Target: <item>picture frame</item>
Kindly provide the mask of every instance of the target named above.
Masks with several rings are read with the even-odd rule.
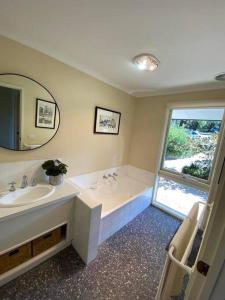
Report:
[[[51,129],[55,129],[56,109],[56,103],[38,98],[36,100],[36,110],[35,123],[35,127],[40,128]]]
[[[115,111],[105,108],[97,106],[95,108],[94,131],[94,133],[97,134],[110,134],[117,135],[119,134],[120,124],[121,114],[122,113]]]

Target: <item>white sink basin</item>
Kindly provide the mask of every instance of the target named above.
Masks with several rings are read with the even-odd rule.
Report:
[[[55,187],[50,185],[41,185],[39,184],[31,188],[30,186],[23,189],[19,188],[16,191],[12,192],[6,192],[0,193],[0,207],[14,207],[19,206],[28,205],[34,202],[39,201],[49,196],[54,193],[55,189]]]

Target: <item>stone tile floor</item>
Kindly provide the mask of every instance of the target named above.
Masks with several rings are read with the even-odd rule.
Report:
[[[33,299],[31,300],[59,299],[106,300],[116,299],[121,300],[146,299],[150,300],[155,298],[160,278],[166,255],[165,248],[167,244],[180,224],[180,221],[176,220],[165,213],[151,206],[129,223],[100,246],[97,258],[86,267],[72,247],[69,247],[40,265],[12,281],[0,289],[0,299],[20,300]]]

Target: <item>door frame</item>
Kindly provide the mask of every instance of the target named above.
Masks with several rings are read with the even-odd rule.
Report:
[[[213,179],[215,172],[215,166],[220,152],[221,146],[222,137],[224,136],[225,128],[225,103],[221,101],[213,102],[213,100],[205,100],[205,102],[201,103],[193,101],[189,101],[184,103],[174,102],[167,105],[164,125],[161,140],[156,174],[155,178],[155,182],[153,190],[152,205],[157,207],[180,219],[183,220],[186,216],[164,205],[157,202],[156,197],[158,186],[158,181],[160,174],[169,179],[174,180],[182,184],[187,185],[187,184],[198,189],[209,192],[211,183]],[[175,172],[169,172],[161,168],[165,154],[166,147],[167,143],[167,139],[169,130],[172,111],[174,109],[195,109],[214,108],[224,108],[224,113],[219,136],[210,174],[209,180],[205,181],[200,179],[195,179],[191,176],[186,175],[182,176]]]
[[[216,288],[216,283],[219,279],[221,274],[220,273],[222,265],[224,262],[225,240],[225,225],[224,221],[225,213],[224,193],[225,189],[225,168],[224,164],[225,154],[225,133],[224,131],[220,147],[220,151],[217,158],[215,174],[209,196],[209,202],[212,203],[214,202],[210,218],[205,229],[202,242],[197,256],[196,261],[201,260],[209,264],[210,268],[206,277],[199,273],[195,267],[194,271],[190,278],[185,294],[185,299],[193,299],[200,300],[209,299],[212,294],[213,289]]]
[[[24,128],[23,119],[24,121],[23,115],[23,111],[24,101],[23,96],[24,98],[24,92],[22,87],[20,86],[2,81],[0,81],[0,86],[5,87],[12,88],[10,89],[15,89],[19,90],[20,94],[20,102],[19,117],[20,121],[19,134],[19,148],[21,151],[22,144],[23,146],[22,133]]]

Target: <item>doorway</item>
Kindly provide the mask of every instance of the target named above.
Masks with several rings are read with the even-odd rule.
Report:
[[[157,176],[153,200],[154,205],[174,215],[183,219],[189,212],[194,203],[200,201],[205,203],[208,199],[208,193],[214,170],[214,166],[218,151],[218,147],[220,142],[220,136],[223,126],[224,112],[224,108],[211,107],[207,108],[175,108],[170,110],[160,163]]]
[[[12,88],[4,86],[0,86],[0,129],[1,134],[0,135],[0,146],[5,147],[9,149],[16,150],[14,149],[20,150],[20,112],[21,108],[20,91],[19,89]]]

